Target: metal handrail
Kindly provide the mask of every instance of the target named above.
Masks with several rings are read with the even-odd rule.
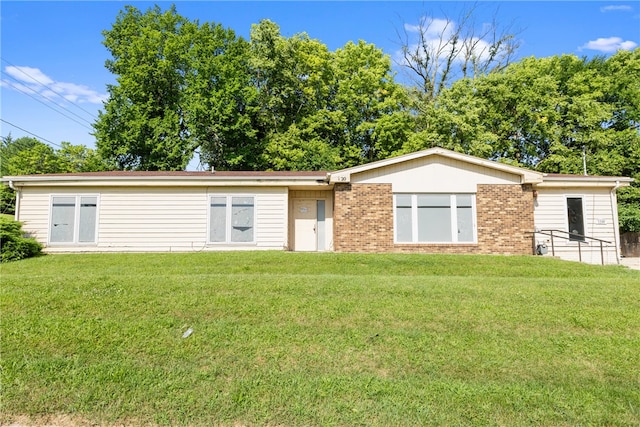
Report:
[[[604,265],[604,258],[603,243],[612,244],[612,242],[588,236],[556,229],[550,229],[546,230],[540,230],[534,231],[534,239],[536,233],[550,236],[551,240],[552,256],[555,256],[554,232],[557,233],[561,233],[569,235],[569,237],[564,236],[560,235],[555,235],[557,237],[568,240],[578,242],[579,261],[582,262],[581,249],[581,244],[584,243],[584,239],[588,239],[594,241],[598,241],[600,246],[601,260],[602,265]],[[573,235],[582,239],[583,240],[576,240],[572,239]]]

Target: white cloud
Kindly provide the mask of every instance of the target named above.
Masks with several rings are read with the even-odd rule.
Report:
[[[72,103],[81,103],[100,104],[107,99],[107,95],[98,92],[84,85],[79,85],[74,83],[62,82],[56,81],[41,71],[40,69],[26,66],[6,66],[4,72],[12,78],[8,79],[2,78],[2,86],[9,88],[31,95],[37,94],[50,101],[59,102],[61,98]]]
[[[410,24],[404,24],[405,31],[409,34],[415,34],[424,38],[423,42],[428,51],[432,53],[438,52],[441,58],[449,56],[454,46],[449,41],[457,29],[457,23],[451,20],[427,17],[423,17],[419,24],[414,25]],[[463,61],[465,53],[462,51],[471,52],[472,55],[481,60],[486,60],[490,54],[489,50],[491,43],[477,37],[461,38],[455,48],[457,52],[454,60],[459,61]],[[418,43],[409,43],[408,50],[422,56],[424,53],[421,49],[417,49]],[[406,61],[401,51],[397,51],[394,57],[398,63],[405,63]],[[491,24],[483,24],[482,29],[482,33],[490,33]]]
[[[599,38],[595,40],[588,42],[579,48],[581,50],[583,49],[594,50],[606,53],[613,53],[619,50],[631,50],[635,48],[638,44],[632,41],[624,41],[619,37],[609,37],[607,38]]]
[[[610,6],[605,6],[600,8],[600,11],[604,13],[606,12],[619,11],[631,11],[634,9],[630,6],[626,5],[608,5]]]
[[[423,17],[418,25],[405,24],[404,26],[408,33],[423,33],[429,39],[437,40],[442,35],[446,38],[452,33],[455,27],[455,23],[449,20],[427,17]]]

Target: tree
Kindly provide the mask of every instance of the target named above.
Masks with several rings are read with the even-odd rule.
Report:
[[[185,79],[184,98],[185,115],[189,133],[194,139],[194,144],[199,147],[201,163],[217,169],[250,169],[257,161],[257,155],[261,152],[254,125],[256,91],[252,84],[248,63],[249,45],[244,39],[236,37],[233,31],[216,24],[202,24],[194,37],[190,58],[191,64]]]
[[[475,5],[461,12],[457,21],[450,18],[438,19],[426,16],[421,18],[417,26],[405,24],[403,34],[399,35],[403,60],[402,65],[408,70],[416,85],[424,95],[423,100],[431,102],[436,100],[442,91],[453,82],[462,78],[472,78],[503,70],[512,60],[519,46],[519,41],[509,27],[501,28],[495,16],[490,24],[484,23],[478,27],[475,21],[477,6]]]
[[[106,68],[117,76],[118,85],[108,85],[109,98],[94,125],[98,149],[103,158],[119,169],[156,170],[177,170],[184,169],[192,157],[197,144],[188,129],[185,117],[185,79],[190,70],[190,54],[197,25],[178,15],[174,7],[163,13],[158,6],[143,13],[130,5],[118,15],[111,30],[104,31],[104,44],[114,58],[106,61]]]
[[[402,146],[401,139],[409,129],[410,116],[404,109],[406,95],[402,87],[394,82],[390,58],[374,46],[361,41],[356,44],[351,42],[332,53],[324,44],[303,33],[283,38],[276,23],[266,20],[252,26],[250,45],[249,67],[255,94],[251,121],[256,137],[254,146],[260,154],[258,162],[253,166],[262,169],[333,169],[374,160]],[[397,124],[405,127],[396,129]]]

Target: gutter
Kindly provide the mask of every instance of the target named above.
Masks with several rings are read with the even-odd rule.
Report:
[[[16,187],[15,186],[13,181],[9,180],[8,182],[9,188],[13,190],[15,193],[16,197],[16,201],[14,218],[17,222],[19,220],[20,202],[21,197],[20,190]]]
[[[618,217],[617,201],[616,190],[622,186],[618,180],[617,180],[614,187],[610,190],[610,202],[611,206],[614,229],[615,247],[616,259],[618,266],[621,262],[620,243],[620,237]]]

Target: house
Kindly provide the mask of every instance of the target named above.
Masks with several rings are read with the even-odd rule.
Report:
[[[255,250],[501,254],[537,254],[592,263],[615,264],[619,262],[620,238],[618,232],[616,189],[630,184],[631,178],[545,174],[438,148],[422,151],[333,172],[136,172],[128,171],[17,176],[4,177],[3,181],[17,191],[16,216],[25,230],[46,246],[46,252],[81,252]]]

